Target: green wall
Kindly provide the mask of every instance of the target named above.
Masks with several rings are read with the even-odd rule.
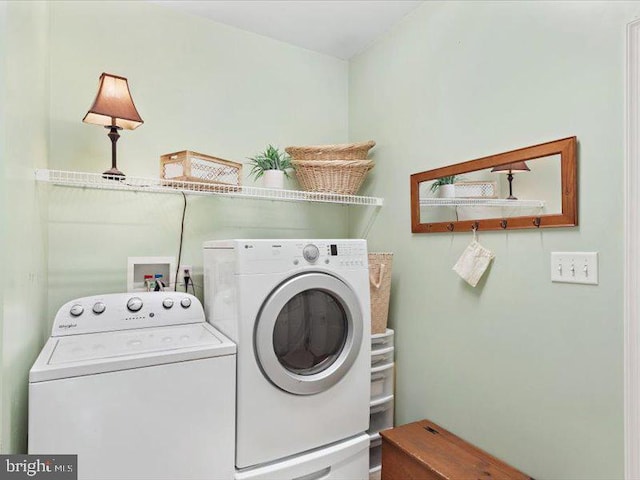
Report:
[[[400,26],[350,63],[350,137],[375,137],[377,166],[368,189],[386,200],[369,237],[370,249],[395,251],[391,326],[396,329],[397,360],[396,421],[400,424],[427,417],[539,479],[623,478],[623,320],[622,316],[624,104],[625,26],[640,14],[640,3],[614,2],[427,2],[402,22]],[[450,269],[471,239],[471,234],[412,234],[410,230],[409,175],[417,172],[576,134],[579,142],[579,228],[479,233],[479,241],[497,255],[492,266],[476,289],[468,286]],[[600,255],[600,283],[597,287],[550,283],[550,251],[598,251]]]
[[[6,84],[6,68],[5,64],[7,35],[6,31],[7,19],[7,6],[6,2],[0,2],[0,60],[0,83],[0,101],[3,106],[7,99]],[[5,403],[3,399],[6,388],[4,385],[4,375],[2,358],[4,333],[3,330],[3,308],[0,308],[0,452],[4,451],[4,441],[2,440],[5,435],[5,426],[7,422],[3,407]],[[6,125],[5,110],[0,107],[0,165],[3,165],[6,157]],[[4,169],[0,167],[0,224],[6,223],[6,203],[7,205]],[[0,232],[0,265],[4,265],[7,257],[5,248],[7,232],[3,228]],[[0,282],[0,305],[3,305],[4,293],[4,282]]]
[[[3,278],[0,288],[2,332],[1,452],[22,452],[26,450],[27,386],[28,371],[39,352],[48,330],[46,319],[47,283],[47,260],[46,194],[36,187],[33,174],[35,168],[46,167],[48,151],[47,79],[48,71],[48,3],[35,2],[10,2],[2,4],[2,20],[0,24],[0,49],[2,66],[0,70],[3,115],[0,169],[0,190],[2,197],[0,204],[0,219],[2,223]]]
[[[34,183],[33,169],[48,168],[100,173],[110,166],[110,145],[104,129],[81,122],[95,95],[99,75],[104,71],[128,77],[134,100],[146,124],[134,131],[124,131],[118,145],[119,167],[127,174],[158,177],[160,154],[190,149],[241,162],[271,143],[278,145],[344,142],[348,137],[348,63],[146,2],[0,2],[3,107],[0,119],[10,119],[1,131],[2,150],[0,219],[5,219],[2,240],[8,247],[4,267],[2,326],[2,452],[26,452],[28,371],[47,336],[55,313],[62,303],[83,295],[125,291],[127,256],[177,256],[183,196],[83,190]],[[346,237],[350,212],[348,207],[189,196],[182,263],[193,265],[198,296],[202,297],[202,241],[219,238]]]
[[[188,148],[241,162],[271,142],[279,146],[376,139],[376,166],[363,192],[386,198],[369,235],[370,249],[395,251],[391,325],[397,332],[397,424],[428,417],[537,478],[619,478],[623,477],[622,282],[622,186],[625,25],[640,14],[638,3],[558,2],[428,2],[350,64],[346,62],[144,2],[55,2],[0,2],[0,72],[4,109],[0,116],[0,139],[3,231],[5,280],[0,286],[2,334],[2,451],[24,451],[26,430],[26,377],[59,305],[76,296],[125,290],[126,256],[177,255],[182,198],[178,196],[94,191],[34,184],[31,175],[35,167],[101,172],[109,166],[109,142],[102,128],[80,122],[95,95],[98,76],[104,71],[126,76],[145,124],[135,131],[124,131],[119,143],[119,166],[125,173],[157,177],[160,154]],[[580,228],[480,233],[480,241],[497,254],[493,265],[477,289],[468,288],[450,269],[471,235],[411,235],[408,182],[411,173],[571,135],[579,136]],[[183,263],[195,265],[196,283],[202,285],[201,243],[206,239],[237,237],[301,237],[358,236],[369,218],[356,208],[189,196]],[[592,287],[549,283],[549,252],[559,250],[596,250],[600,252],[600,286]]]
[[[104,71],[128,77],[133,98],[145,124],[133,131],[123,131],[118,144],[119,168],[127,174],[157,177],[161,154],[189,149],[240,162],[264,148],[269,143],[282,147],[293,144],[334,143],[348,140],[348,67],[347,62],[193,16],[147,2],[55,2],[51,3],[51,23],[50,168],[102,173],[110,164],[110,145],[104,128],[80,122],[95,96],[99,74]],[[106,192],[54,187],[50,189],[49,218],[49,312],[51,317],[63,302],[79,296],[105,292],[125,291],[127,256],[177,256],[183,200],[180,195],[162,195],[122,192]],[[188,197],[183,263],[193,265],[198,295],[202,296],[202,242],[209,239],[248,237],[343,237],[347,235],[348,208],[340,206],[310,205],[266,201]]]

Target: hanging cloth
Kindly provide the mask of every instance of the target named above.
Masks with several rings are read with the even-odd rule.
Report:
[[[492,252],[478,243],[476,232],[477,228],[473,227],[473,238],[471,242],[464,251],[452,269],[472,287],[476,287],[479,281],[487,269],[491,261],[495,256]]]

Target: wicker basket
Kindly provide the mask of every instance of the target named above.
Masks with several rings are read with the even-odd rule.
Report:
[[[369,265],[370,289],[371,313],[371,334],[385,333],[387,325],[391,282],[391,278],[393,258],[393,253],[369,253],[368,257]]]
[[[326,145],[304,146],[290,146],[285,148],[285,151],[291,156],[293,160],[366,160],[368,152],[375,144],[374,140],[362,143]]]
[[[362,184],[367,174],[374,166],[373,161],[369,160],[342,160],[328,161],[314,160],[306,161],[292,160],[292,164],[295,169],[297,178],[303,190],[313,192],[319,192],[340,194],[347,195],[355,195]]]

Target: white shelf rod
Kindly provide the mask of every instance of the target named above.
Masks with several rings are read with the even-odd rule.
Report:
[[[315,202],[369,206],[383,206],[383,198],[292,190],[263,188],[246,186],[230,186],[210,183],[128,176],[122,181],[102,178],[103,174],[44,169],[35,170],[36,180],[56,185],[83,188],[144,192],[163,193],[179,193],[225,197],[262,199],[279,201],[306,202]]]
[[[520,200],[498,199],[468,198],[424,198],[420,200],[420,206],[429,206],[433,207],[448,206],[452,207],[463,206],[478,206],[501,207],[526,207],[543,208],[546,202],[539,200]]]

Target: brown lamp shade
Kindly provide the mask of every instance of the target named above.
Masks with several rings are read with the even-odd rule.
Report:
[[[516,162],[504,165],[494,167],[490,172],[500,172],[513,173],[530,171],[530,169],[524,161],[520,162]]]
[[[93,104],[83,119],[83,122],[88,123],[109,126],[114,125],[123,129],[132,130],[140,126],[143,122],[132,100],[127,80],[126,78],[106,73],[102,73],[99,80],[98,92]]]

